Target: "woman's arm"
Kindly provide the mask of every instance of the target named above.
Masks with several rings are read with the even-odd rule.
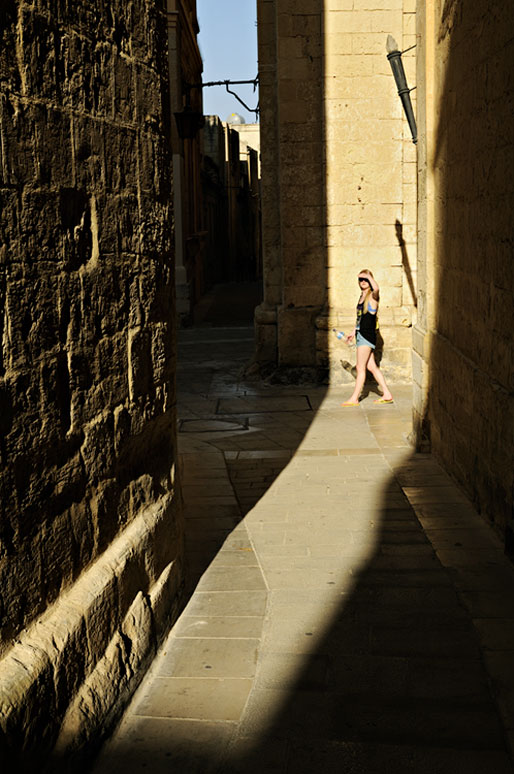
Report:
[[[374,278],[367,272],[367,276],[371,287],[373,299],[378,302],[379,300],[379,293],[380,293],[378,284]]]

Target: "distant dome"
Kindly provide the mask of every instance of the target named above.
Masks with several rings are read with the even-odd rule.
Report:
[[[235,113],[231,113],[227,120],[227,123],[232,124],[245,124],[246,122],[244,118],[239,114]]]

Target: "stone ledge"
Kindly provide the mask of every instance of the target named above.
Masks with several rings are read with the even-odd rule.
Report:
[[[179,611],[182,579],[182,544],[179,536],[171,544],[167,564],[155,562],[155,543],[162,540],[162,531],[174,533],[176,497],[169,496],[139,514],[115,540],[98,560],[82,574],[73,587],[63,593],[45,614],[24,632],[0,663],[0,757],[27,773],[44,771],[44,761],[52,754],[51,771],[79,770],[117,720]]]

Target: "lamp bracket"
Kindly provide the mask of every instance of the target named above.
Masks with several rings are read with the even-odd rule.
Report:
[[[217,86],[225,86],[226,90],[238,100],[248,112],[255,113],[257,120],[261,109],[258,103],[255,109],[251,108],[233,91],[228,87],[235,85],[245,85],[252,84],[255,93],[259,82],[259,78],[258,74],[254,80],[232,80],[228,79],[219,81],[204,82],[193,84],[186,84],[184,85],[187,92],[194,88],[203,88]]]

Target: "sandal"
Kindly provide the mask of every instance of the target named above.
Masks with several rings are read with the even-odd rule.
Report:
[[[380,398],[373,401],[375,405],[376,404],[389,404],[394,402],[393,398],[389,399]]]
[[[350,402],[348,401],[341,404],[340,403],[341,407],[354,407],[359,406],[359,402]]]

